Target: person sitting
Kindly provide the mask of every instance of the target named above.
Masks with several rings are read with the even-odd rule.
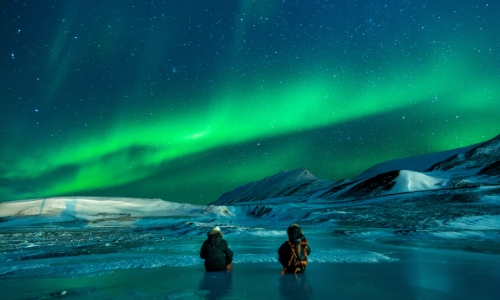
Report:
[[[306,238],[305,237],[302,230],[299,225],[294,223],[289,226],[287,230],[288,240],[281,245],[278,251],[279,257],[279,261],[283,267],[282,274],[287,273],[301,273],[305,271],[308,261],[308,257],[311,253],[311,249]]]
[[[232,270],[232,265],[233,251],[229,247],[227,242],[223,239],[223,235],[219,227],[216,226],[207,234],[208,238],[202,245],[200,253],[200,257],[205,260],[204,264],[206,271],[215,271]]]

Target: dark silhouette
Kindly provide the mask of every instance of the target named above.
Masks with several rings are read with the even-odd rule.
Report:
[[[233,253],[224,239],[219,227],[215,226],[208,234],[208,238],[202,245],[200,253],[200,257],[205,260],[204,266],[207,271],[217,271],[232,270],[232,263]]]
[[[279,257],[279,261],[283,267],[282,274],[287,273],[300,273],[304,272],[307,266],[308,261],[308,257],[311,253],[311,249],[307,243],[308,242],[304,235],[302,230],[298,224],[291,224],[287,230],[288,237],[288,241],[284,242],[280,247],[278,251]]]

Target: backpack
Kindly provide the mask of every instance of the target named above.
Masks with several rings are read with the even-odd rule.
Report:
[[[287,271],[295,274],[301,272],[305,271],[308,262],[307,247],[308,247],[306,238],[297,245],[297,252],[294,246],[288,241],[290,248],[291,252],[291,256],[289,261],[284,263],[283,266],[282,274],[286,273]]]

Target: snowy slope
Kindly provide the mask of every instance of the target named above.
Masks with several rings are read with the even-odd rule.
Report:
[[[40,224],[65,223],[76,223],[87,224],[108,222],[114,224],[120,223],[123,225],[133,222],[140,218],[151,217],[192,217],[208,215],[216,216],[221,214],[222,208],[207,210],[206,207],[188,204],[169,202],[157,199],[111,198],[87,197],[68,197],[66,198],[58,198],[36,199],[20,201],[11,201],[0,203],[0,227],[20,226]]]
[[[224,195],[216,201],[213,205],[238,205],[259,204],[269,204],[307,202],[314,203],[321,201],[328,203],[334,203],[364,199],[369,199],[375,197],[419,191],[428,191],[446,188],[451,179],[446,173],[430,174],[405,170],[398,170],[382,173],[364,180],[331,182],[324,180],[311,183],[299,179],[302,172],[311,178],[311,174],[305,170],[301,172],[280,173],[280,177],[284,177],[289,180],[278,181],[273,178],[267,178],[262,181],[252,183]],[[285,194],[281,191],[293,191],[293,193]],[[286,186],[291,182],[292,186]]]
[[[500,161],[500,134],[494,138],[484,143],[483,143],[464,153],[456,154],[445,160],[437,163],[430,167],[427,171],[453,171],[468,170],[478,168],[484,168],[496,162]]]
[[[67,198],[53,198],[6,202],[0,203],[0,217],[17,216],[47,215],[58,216],[66,215],[71,217],[80,218],[95,218],[100,216],[118,214],[125,214],[138,217],[141,216],[166,216],[189,215],[202,212],[201,207],[189,204],[177,203],[169,202],[157,199],[110,198],[88,197],[69,197]]]
[[[366,170],[358,176],[352,179],[353,181],[365,179],[372,177],[376,175],[394,170],[407,170],[420,172],[424,172],[436,163],[443,161],[457,154],[465,153],[474,148],[483,144],[482,142],[471,146],[434,153],[415,156],[391,160],[375,165]]]
[[[394,193],[401,193],[417,191],[430,190],[434,190],[442,187],[446,180],[446,179],[431,176],[418,172],[402,170],[398,176],[395,181],[396,182],[391,192]]]
[[[343,201],[350,200],[368,199],[381,196],[415,192],[416,191],[428,191],[443,188],[448,180],[445,176],[430,176],[423,173],[405,170],[396,170],[376,175],[368,179],[364,180],[348,185],[345,185],[342,189],[334,188],[319,196],[319,198],[326,199],[333,201],[339,200]]]
[[[483,175],[496,176],[500,176],[500,161],[497,161],[493,163],[484,168],[479,172],[478,171],[478,175]]]
[[[305,169],[299,169],[289,172],[283,172],[260,181],[251,183],[225,194],[212,204],[218,205],[236,205],[280,203],[289,203],[326,201],[332,203],[344,202],[419,191],[430,191],[449,188],[478,188],[482,186],[495,186],[500,184],[500,168],[498,164],[500,157],[500,135],[491,140],[467,147],[432,154],[422,155],[404,159],[390,161],[376,165],[351,180],[337,181],[330,181],[317,178]]]
[[[281,172],[275,175],[266,178],[260,181],[250,183],[245,185],[225,194],[212,204],[216,205],[223,203],[226,205],[263,200],[264,199],[291,197],[297,197],[306,198],[321,190],[327,189],[336,184],[336,182],[320,179],[303,168],[301,168],[287,172]]]

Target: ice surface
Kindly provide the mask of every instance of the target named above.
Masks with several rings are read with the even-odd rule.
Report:
[[[494,279],[500,275],[500,264],[498,247],[500,222],[498,211],[498,196],[487,194],[472,206],[462,203],[451,211],[446,199],[423,201],[420,197],[413,203],[407,197],[375,206],[334,206],[327,204],[303,204],[291,203],[285,206],[200,206],[135,199],[85,198],[57,198],[1,203],[0,210],[3,217],[0,223],[0,290],[9,290],[8,298],[0,293],[0,299],[88,299],[328,299],[335,295],[355,299],[490,299],[499,292]],[[277,261],[277,248],[287,239],[286,230],[289,223],[301,220],[312,251],[307,272],[298,276],[280,276],[281,267]],[[215,224],[219,226],[234,253],[234,270],[230,273],[205,273],[198,251],[207,233]],[[412,171],[401,178],[416,177],[423,185],[436,183],[431,178]],[[404,226],[413,218],[427,227],[423,230]],[[348,227],[339,226],[350,222],[359,225]],[[363,227],[359,224],[382,224],[374,226]]]
[[[236,236],[226,233],[226,239],[235,253],[234,268],[230,273],[205,273],[198,252],[205,237],[201,236],[150,244],[146,246],[127,248],[115,253],[110,253],[25,260],[12,260],[2,263],[0,270],[0,290],[10,290],[9,299],[59,299],[63,294],[70,299],[154,299],[329,299],[334,295],[340,295],[344,298],[355,299],[402,299],[406,298],[439,299],[492,299],[498,289],[494,279],[500,275],[500,261],[493,255],[437,250],[406,248],[336,238],[327,233],[306,229],[312,250],[309,266],[305,274],[281,276],[276,251],[284,237]]]

